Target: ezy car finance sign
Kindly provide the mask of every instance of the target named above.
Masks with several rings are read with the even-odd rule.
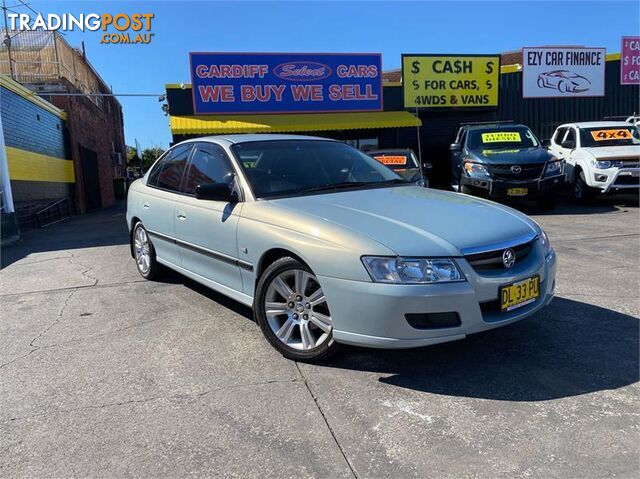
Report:
[[[523,98],[560,97],[591,97],[604,96],[606,52],[604,48],[562,47],[542,47],[538,48],[523,48]]]

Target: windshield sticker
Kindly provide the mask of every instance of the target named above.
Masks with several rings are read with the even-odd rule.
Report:
[[[481,133],[482,143],[507,142],[521,142],[521,137],[519,132],[495,132],[493,133]]]
[[[591,135],[595,141],[619,140],[620,139],[632,139],[632,132],[628,129],[608,129],[606,130],[600,130],[590,131]]]
[[[385,165],[406,165],[407,161],[407,157],[400,155],[382,155],[380,156],[375,156],[374,158],[381,163]]]
[[[516,149],[498,150],[484,149],[486,150],[482,150],[482,154],[486,156],[488,155],[501,154],[509,153],[513,154],[514,153],[518,153],[522,150]]]

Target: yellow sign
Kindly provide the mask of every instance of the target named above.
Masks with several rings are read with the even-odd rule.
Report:
[[[385,165],[405,165],[407,161],[406,156],[400,155],[382,155],[380,156],[375,156],[374,158],[381,163]]]
[[[521,137],[519,132],[494,132],[492,133],[481,133],[482,143],[508,142],[521,142]]]
[[[446,55],[422,55],[404,54],[402,58],[402,69],[404,104],[404,108],[440,108],[447,107],[452,108],[489,107],[498,105],[500,56]]]
[[[632,132],[628,129],[606,129],[604,130],[595,130],[590,132],[592,136],[595,141],[602,141],[624,139],[632,139]]]

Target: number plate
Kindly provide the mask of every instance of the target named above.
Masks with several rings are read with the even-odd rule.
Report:
[[[528,193],[528,188],[508,188],[507,191],[507,195],[510,196],[526,196]]]
[[[502,312],[510,311],[534,302],[540,295],[540,276],[535,276],[500,288],[501,308]]]

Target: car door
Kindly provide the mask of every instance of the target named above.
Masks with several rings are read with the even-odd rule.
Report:
[[[237,291],[242,291],[242,281],[237,259],[238,251],[236,235],[239,216],[242,206],[241,202],[233,203],[199,199],[195,198],[195,189],[198,185],[214,183],[230,183],[234,181],[234,171],[231,162],[223,148],[215,143],[197,143],[189,164],[183,183],[183,195],[178,197],[175,211],[177,240],[180,247],[183,268],[204,278]]]
[[[573,173],[573,169],[575,165],[574,153],[578,145],[578,137],[576,129],[573,127],[567,127],[564,136],[556,143],[555,135],[553,141],[555,144],[553,154],[560,159],[564,159],[566,163],[565,172],[567,180],[571,180]]]
[[[154,166],[147,178],[145,193],[141,198],[142,203],[139,208],[140,218],[150,237],[158,258],[178,266],[181,264],[181,256],[174,242],[175,234],[175,201],[180,192],[182,180],[193,145],[189,143],[177,146],[167,152]]]

